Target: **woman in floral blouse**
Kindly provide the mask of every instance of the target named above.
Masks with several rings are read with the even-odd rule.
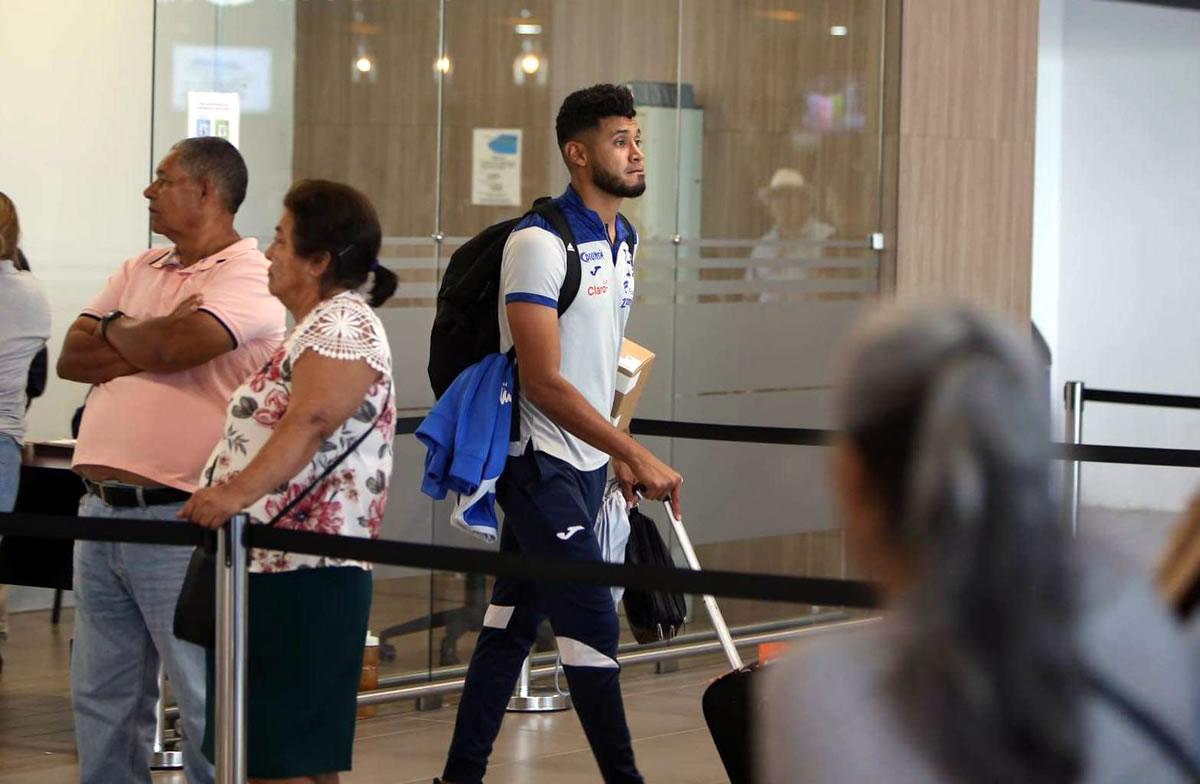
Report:
[[[246,511],[254,524],[274,523],[282,528],[369,538],[379,537],[391,473],[395,411],[390,351],[382,325],[373,310],[394,293],[397,276],[377,263],[382,234],[375,210],[364,195],[343,184],[313,179],[295,184],[284,199],[284,212],[268,252],[270,291],[283,302],[297,324],[275,355],[232,396],[223,437],[208,460],[207,482],[182,509],[180,516],[206,527],[217,528],[235,513]],[[340,559],[257,550],[252,552],[249,616],[248,768],[253,781],[279,779],[337,782],[339,771],[350,769],[356,701],[371,594],[370,564]],[[212,757],[211,701],[205,749]],[[322,480],[327,469],[346,452],[348,456]],[[282,516],[291,501],[304,497]],[[209,691],[213,690],[210,654]],[[358,293],[370,281],[370,293]]]

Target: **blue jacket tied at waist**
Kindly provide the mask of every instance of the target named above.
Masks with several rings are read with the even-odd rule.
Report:
[[[490,543],[497,540],[498,522],[495,511],[495,484],[505,466],[513,412],[514,368],[512,361],[504,354],[497,353],[486,357],[462,372],[441,397],[416,431],[416,436],[427,449],[421,491],[439,501],[452,492],[457,498],[451,521],[453,525],[470,532]]]

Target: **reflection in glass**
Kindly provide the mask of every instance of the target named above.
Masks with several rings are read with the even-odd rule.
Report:
[[[392,342],[400,416],[420,415],[433,400],[425,377],[429,328],[441,270],[450,253],[481,228],[516,215],[536,197],[561,193],[567,181],[553,132],[556,109],[569,91],[598,82],[628,83],[634,90],[647,158],[647,192],[626,204],[626,216],[638,227],[637,296],[628,336],[659,355],[639,413],[651,418],[810,427],[827,426],[832,349],[878,286],[878,258],[865,239],[879,228],[883,0],[348,0],[261,0],[241,4],[157,3],[153,142],[155,160],[187,132],[188,92],[236,93],[240,103],[240,146],[251,170],[250,191],[237,225],[244,236],[270,237],[286,187],[296,178],[321,177],[347,182],[364,191],[378,207],[386,238],[381,258],[401,279],[397,295],[381,314]],[[845,575],[842,543],[824,496],[824,450],[647,439],[687,477],[687,521],[702,563],[712,567],[826,576]],[[461,661],[470,649],[491,581],[471,577],[380,569],[371,628],[400,627],[387,675]],[[423,456],[411,438],[400,437],[385,534],[390,538],[473,546],[449,528],[446,512],[415,491]],[[516,139],[514,181],[499,200],[477,185],[477,137]],[[798,608],[731,601],[724,609],[734,625],[783,618]]]

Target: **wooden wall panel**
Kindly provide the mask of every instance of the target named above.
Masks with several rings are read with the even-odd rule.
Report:
[[[769,216],[756,195],[777,168],[802,169],[828,206],[826,219],[838,225],[839,237],[860,238],[878,227],[881,0],[690,0],[684,5],[682,75],[705,110],[702,234],[706,237],[759,238],[769,227]],[[556,109],[569,91],[601,81],[675,81],[679,65],[677,0],[474,0],[447,4],[446,49],[454,65],[445,82],[444,230],[462,235],[517,211],[469,205],[471,127],[515,127],[524,130],[523,196],[556,193],[566,181],[552,133]],[[379,204],[388,235],[431,234],[436,112],[437,1],[431,0],[364,0],[354,3],[297,3],[296,176],[341,176],[366,189]],[[805,127],[806,97],[811,90],[834,92],[852,82],[859,91],[865,126],[859,131],[817,133]],[[512,27],[520,20],[543,25],[538,45],[549,66],[547,83],[516,86],[511,66],[521,47]],[[360,40],[366,43],[380,64],[375,83],[350,83],[350,66]],[[828,33],[832,24],[847,25],[851,35],[840,39]],[[376,125],[383,134],[351,130]]]
[[[823,2],[696,0],[687,4],[691,12],[684,25],[683,80],[694,85],[698,102],[705,110],[703,236],[714,238],[756,238],[770,228],[770,217],[756,195],[778,168],[796,168],[805,174],[822,206],[822,218],[838,228],[837,238],[861,239],[878,228],[880,111],[883,4],[877,0],[830,0]],[[861,130],[817,133],[805,124],[809,91],[838,91],[851,83],[857,90],[864,121]],[[833,25],[847,26],[850,34],[844,38],[830,35]]]
[[[996,0],[982,4],[952,0],[905,0],[903,5],[898,154],[896,292],[901,298],[947,295],[976,302],[1023,322],[1028,322],[1031,272],[1038,0]]]
[[[983,3],[959,2],[955,0],[904,0],[904,60],[901,74],[913,76],[902,80],[901,134],[912,135],[1033,141],[1034,135],[1038,8],[1038,0],[989,0]]]
[[[436,169],[436,82],[433,69],[437,54],[438,4],[435,0],[363,0],[355,5],[345,2],[297,3],[296,98],[293,172],[295,177],[325,177],[346,181],[364,190],[378,208],[386,236],[429,236],[434,230],[433,186]],[[359,42],[365,44],[377,65],[375,80],[350,80]],[[356,6],[364,14],[361,22],[353,17]]]
[[[454,66],[446,80],[443,226],[450,234],[465,234],[517,210],[469,205],[471,127],[519,127],[527,134],[522,179],[525,196],[556,192],[565,180],[552,135],[554,113],[567,91],[598,81],[675,80],[678,64],[705,112],[702,237],[755,239],[769,228],[769,217],[756,195],[778,167],[803,170],[819,194],[825,219],[837,225],[839,238],[859,238],[895,217],[894,256],[885,260],[885,285],[901,296],[944,292],[983,302],[1023,318],[1028,308],[1038,0],[908,0],[890,5],[901,82],[887,100],[895,124],[885,128],[880,114],[883,19],[881,0],[826,0],[822,2],[690,0],[684,7],[682,51],[675,49],[679,23],[676,0],[475,0],[447,5],[447,49]],[[387,234],[427,236],[434,228],[437,5],[433,0],[298,3],[295,176],[338,176],[362,187],[379,203]],[[852,82],[859,88],[865,123],[860,132],[815,133],[805,127],[806,95]],[[513,85],[512,64],[521,44],[512,29],[524,9],[544,28],[538,42],[549,69],[546,84]],[[375,82],[350,83],[350,65],[359,41],[365,41],[381,65]],[[880,206],[880,130],[896,181]],[[833,23],[851,28],[846,39],[828,35]]]

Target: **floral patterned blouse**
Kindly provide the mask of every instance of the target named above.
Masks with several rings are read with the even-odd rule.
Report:
[[[322,443],[311,462],[291,480],[258,500],[247,509],[252,524],[266,524],[314,481],[367,430],[373,431],[351,454],[276,525],[281,528],[377,539],[381,530],[392,466],[395,410],[390,351],[381,321],[359,293],[347,290],[322,302],[293,329],[269,361],[234,393],[228,409],[223,437],[210,456],[205,475],[210,486],[227,482],[245,468],[264,445],[287,410],[292,387],[292,367],[306,349],[338,360],[364,360],[382,375],[369,389],[360,407],[331,438]],[[329,557],[253,549],[250,568],[251,572],[270,573],[317,567],[354,566],[369,570],[370,563]]]

